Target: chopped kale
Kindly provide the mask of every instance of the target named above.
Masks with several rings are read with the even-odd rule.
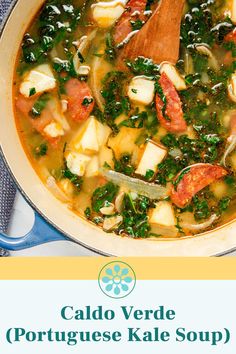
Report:
[[[224,178],[224,181],[231,189],[235,189],[236,187],[236,178],[232,175],[228,175]]]
[[[80,192],[82,186],[83,180],[82,178],[75,174],[73,174],[66,166],[66,168],[62,170],[62,176],[65,178],[70,180],[70,181],[74,186],[75,187],[77,192]]]
[[[139,110],[136,110],[134,114],[132,115],[127,119],[122,121],[119,125],[119,127],[123,126],[131,128],[143,128],[145,124],[145,122],[148,118],[148,113],[145,111],[139,113]]]
[[[46,93],[45,93],[41,95],[37,100],[29,113],[30,116],[34,119],[35,119],[40,116],[43,110],[45,109],[50,98],[50,95]]]
[[[130,116],[119,124],[119,128],[123,126],[131,128],[143,128],[140,134],[135,143],[138,145],[140,145],[144,143],[149,139],[153,137],[157,132],[158,128],[158,121],[156,117],[156,111],[151,108],[146,108],[146,111],[141,111],[141,113],[137,107],[135,110],[131,112]]]
[[[189,167],[187,168],[186,168],[181,172],[177,178],[173,183],[173,184],[175,187],[176,189],[178,185],[185,175],[189,172],[190,172],[191,168]]]
[[[123,216],[123,220],[122,224],[118,227],[117,233],[125,233],[129,235],[134,238],[146,238],[150,236],[150,232],[151,228],[148,219],[147,213],[150,207],[154,207],[154,203],[147,198],[148,197],[138,196],[134,201],[130,194],[126,194],[123,201],[123,206],[121,215]]]
[[[75,70],[73,62],[73,58],[71,56],[70,59],[66,60],[55,61],[53,64],[53,66],[54,70],[58,73],[67,73],[67,80],[71,77],[76,77],[78,76]],[[70,56],[69,53],[68,56]]]
[[[212,192],[210,191],[209,187],[207,187],[201,191],[194,196],[190,205],[182,210],[182,212],[187,211],[193,212],[195,220],[198,221],[209,219],[211,215],[216,214],[220,216],[223,213],[229,208],[232,198],[228,196],[221,198],[223,199],[217,200],[216,198]]]
[[[45,143],[43,143],[38,146],[34,148],[33,152],[35,157],[38,158],[46,155],[48,150],[48,145]]]
[[[36,94],[36,89],[34,87],[30,89],[29,93],[29,97],[30,97]]]
[[[126,62],[127,67],[135,74],[152,76],[158,74],[159,72],[159,65],[155,64],[152,60],[144,57],[137,57],[134,61],[128,60]]]
[[[116,53],[115,46],[111,33],[108,33],[107,37],[106,38],[106,42],[105,55],[105,59],[110,62],[113,62],[116,58]]]
[[[149,181],[152,180],[155,174],[155,172],[153,170],[149,169],[146,171],[145,179]]]
[[[146,11],[149,11],[150,10],[152,5],[156,2],[158,2],[158,0],[157,1],[155,0],[147,0],[146,7]]]
[[[93,101],[93,98],[91,98],[85,97],[82,103],[82,105],[88,107],[92,102],[93,104],[94,99]]]
[[[66,5],[60,0],[55,4],[55,0],[48,0],[42,9],[36,24],[37,31],[33,34],[27,33],[24,37],[22,45],[23,59],[22,57],[23,62],[28,64],[44,62],[47,58],[50,51],[59,43],[68,39],[76,28],[81,16],[80,9],[76,8],[71,4]]]
[[[129,154],[124,154],[118,161],[114,156],[114,167],[115,171],[122,173],[129,176],[133,175],[133,174],[135,170],[134,166],[132,166],[131,161],[131,155]]]
[[[166,185],[168,183],[166,182],[171,182],[180,171],[187,166],[186,162],[178,158],[174,158],[170,156],[167,156],[167,157],[163,162],[158,165],[158,172],[154,181],[158,184]]]
[[[86,218],[88,219],[92,218],[91,217],[92,212],[90,207],[87,207],[84,212]]]
[[[97,225],[101,224],[104,220],[102,217],[98,216],[95,217],[91,220]]]
[[[179,158],[183,165],[187,166],[195,163],[202,162],[215,162],[220,157],[221,153],[221,149],[223,149],[222,140],[218,134],[205,134],[206,131],[210,131],[211,128],[209,122],[207,121],[206,125],[194,126],[198,135],[198,139],[191,139],[186,135],[182,135],[179,137],[169,133],[162,138],[161,141],[163,145],[169,148],[177,148],[181,151],[181,155]]]
[[[226,211],[229,207],[231,202],[231,198],[229,197],[225,197],[221,199],[218,204],[218,213],[221,214]]]
[[[104,118],[107,124],[114,129],[114,120],[122,113],[128,113],[130,109],[129,99],[124,94],[123,87],[123,83],[126,77],[125,73],[118,71],[112,71],[107,74],[103,80],[103,87],[101,93],[105,101]]]
[[[233,27],[233,25],[229,17],[227,17],[221,22],[220,22],[211,29],[211,33],[213,34],[217,44],[221,44],[223,42],[224,38],[228,33],[232,31]]]
[[[155,84],[155,90],[157,93],[163,104],[162,110],[162,114],[164,118],[168,121],[170,121],[170,119],[166,114],[167,100],[165,95],[159,82],[159,78],[158,78]]]
[[[185,15],[181,25],[181,42],[184,47],[188,48],[192,45],[196,43],[205,43],[212,46],[214,39],[214,34],[210,31],[213,26],[213,20],[211,11],[209,10],[207,2],[203,5],[204,4],[199,4],[199,0],[197,3],[193,5],[189,12]]]
[[[180,218],[178,215],[176,218],[176,225],[175,226],[179,233],[182,234],[183,237],[185,235],[185,231],[184,233],[183,229],[180,224]]]
[[[106,202],[112,202],[114,199],[117,193],[118,193],[119,187],[115,185],[111,182],[109,182],[103,186],[98,188],[93,192],[92,199],[92,208],[95,212],[99,213],[101,208],[103,207]]]
[[[169,148],[178,147],[179,147],[179,143],[177,138],[176,138],[174,134],[169,133],[167,134],[163,137],[162,138],[161,140],[162,144]]]
[[[59,84],[59,91],[62,95],[66,93],[65,87],[65,83],[71,78],[78,78],[78,75],[75,69],[73,61],[73,56],[71,52],[67,51],[66,54],[67,59],[63,60],[55,60],[53,63],[53,68],[56,72],[57,80]],[[81,76],[79,80],[85,80],[85,78]]]
[[[193,202],[194,212],[194,216],[196,220],[200,220],[209,218],[211,214],[210,207],[209,209],[208,203],[206,199],[202,199],[196,195],[195,197],[194,195]]]
[[[83,56],[80,52],[79,50],[77,53],[80,63],[84,63],[85,61],[85,60]]]
[[[144,24],[146,22],[139,20],[141,19],[136,19],[138,20],[131,20],[130,22],[132,29],[132,31],[140,30]]]
[[[192,53],[192,57],[194,68],[197,74],[198,73],[206,72],[208,68],[208,57],[199,53],[195,50]]]

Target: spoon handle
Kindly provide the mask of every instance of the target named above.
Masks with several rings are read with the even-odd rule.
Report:
[[[130,41],[121,52],[120,56],[122,60],[126,58],[135,58],[139,56],[150,58],[156,63],[160,63],[164,61],[168,61],[174,64],[177,62],[179,55],[180,31],[180,27],[184,3],[185,5],[185,0],[161,0],[159,5],[151,17],[141,29]]]

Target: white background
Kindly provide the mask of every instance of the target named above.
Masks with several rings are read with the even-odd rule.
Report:
[[[169,354],[234,354],[236,346],[236,308],[235,304],[236,292],[236,281],[137,281],[135,290],[126,298],[120,300],[107,298],[100,290],[96,281],[0,281],[0,350],[2,354],[65,354],[70,353],[95,354],[119,354],[123,353],[150,354],[154,353]],[[10,327],[24,327],[29,330],[47,330],[51,328],[55,330],[101,330],[123,330],[126,334],[125,327],[141,327],[147,330],[158,326],[173,333],[179,327],[185,327],[191,330],[220,330],[225,327],[230,329],[232,337],[230,343],[225,345],[221,344],[215,347],[211,346],[207,343],[176,343],[174,335],[172,341],[165,343],[129,343],[125,341],[117,343],[80,343],[74,347],[70,347],[63,343],[23,343],[11,345],[5,342],[5,332]],[[90,304],[94,308],[99,305],[103,305],[104,309],[114,309],[117,314],[117,319],[112,321],[66,321],[61,319],[60,310],[66,304],[78,309]],[[138,309],[154,309],[161,305],[176,311],[176,319],[172,321],[129,321],[121,320],[119,309],[121,305],[134,306]]]

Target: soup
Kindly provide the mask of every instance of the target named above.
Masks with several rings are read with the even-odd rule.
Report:
[[[159,4],[158,0],[116,0],[107,2],[48,0],[33,21],[23,39],[16,65],[14,88],[16,123],[23,146],[35,170],[50,191],[78,215],[97,225],[105,231],[135,238],[159,237],[164,238],[179,238],[193,235],[213,229],[233,219],[236,211],[236,61],[236,1],[186,0],[181,23],[179,60],[175,65],[169,62],[155,63],[149,58],[141,56],[119,60],[121,51],[146,23]]]

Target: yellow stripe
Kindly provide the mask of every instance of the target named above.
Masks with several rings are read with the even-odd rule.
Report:
[[[54,258],[4,258],[0,259],[0,280],[92,280],[96,280],[100,270],[103,266],[112,261],[120,260],[129,264],[134,269],[137,279],[142,280],[236,280],[236,257],[228,258],[136,258],[124,258],[86,257]]]

